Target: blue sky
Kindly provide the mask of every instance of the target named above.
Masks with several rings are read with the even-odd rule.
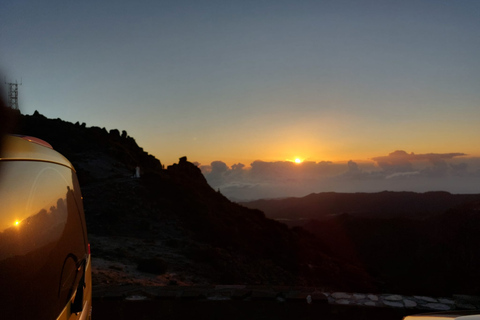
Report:
[[[418,153],[464,153],[470,156],[480,156],[476,142],[480,137],[480,61],[480,2],[475,0],[335,1],[46,1],[2,1],[0,13],[0,70],[8,81],[23,80],[20,90],[20,109],[28,115],[37,110],[48,117],[83,122],[88,125],[125,130],[145,149],[168,165],[187,155],[189,159],[208,166],[212,161],[223,161],[229,166],[238,163],[248,166],[256,160],[271,162],[300,158],[309,161],[364,161],[400,150]]]

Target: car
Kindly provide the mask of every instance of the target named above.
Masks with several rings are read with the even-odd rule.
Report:
[[[90,319],[92,307],[91,256],[80,188],[74,167],[66,158],[56,151],[45,141],[30,136],[6,135],[3,140],[0,156],[0,302],[0,319],[34,319],[38,320],[67,319]]]
[[[407,316],[402,320],[480,320],[480,315],[478,311],[462,311],[440,312],[436,312],[420,314]]]

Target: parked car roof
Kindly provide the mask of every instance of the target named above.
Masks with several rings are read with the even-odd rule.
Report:
[[[27,136],[13,135],[8,135],[4,137],[3,150],[2,148],[0,155],[0,160],[19,160],[42,161],[56,163],[74,169],[71,163],[63,156],[52,148],[50,144],[40,139]]]

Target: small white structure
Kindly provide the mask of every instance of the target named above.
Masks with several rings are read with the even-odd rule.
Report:
[[[140,168],[138,165],[135,169],[134,179],[135,178],[140,178]]]

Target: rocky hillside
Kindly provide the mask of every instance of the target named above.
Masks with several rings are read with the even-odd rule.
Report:
[[[332,252],[340,259],[361,266],[381,283],[384,291],[440,296],[458,293],[476,295],[480,294],[480,257],[477,252],[480,241],[480,198],[479,194],[456,195],[445,192],[414,193],[410,192],[381,192],[370,194],[361,193],[351,194],[331,193],[313,194],[303,198],[295,198],[276,200],[264,200],[247,203],[248,207],[264,209],[267,216],[285,219],[291,224],[300,225],[313,234]]]
[[[132,268],[143,277],[147,274],[154,274],[148,280],[148,284],[195,284],[202,283],[312,285],[351,291],[377,291],[376,282],[356,265],[334,257],[319,240],[300,228],[289,229],[286,225],[266,218],[262,212],[241,206],[230,201],[210,187],[197,167],[183,158],[175,165],[164,168],[159,160],[145,152],[126,132],[70,123],[57,119],[48,119],[37,112],[31,116],[21,115],[16,132],[38,137],[51,143],[54,148],[66,156],[76,168],[83,191],[86,218],[95,261],[120,274],[120,278],[112,278],[102,271],[96,274],[96,285],[107,285],[117,281],[131,283],[135,281]],[[136,166],[141,167],[141,178],[132,178]]]
[[[449,210],[436,216],[421,221],[403,218],[383,219],[362,218],[347,214],[336,215],[321,221],[313,220],[306,224],[305,228],[317,236],[323,243],[340,257],[346,259],[352,263],[363,265],[369,273],[383,283],[384,288],[397,292],[413,294],[421,293],[436,296],[446,296],[456,293],[475,295],[480,294],[480,258],[478,254],[478,245],[480,241],[480,202],[476,201]]]

